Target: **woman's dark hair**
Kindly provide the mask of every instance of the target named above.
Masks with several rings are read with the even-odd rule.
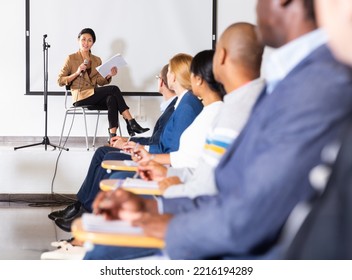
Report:
[[[190,68],[191,73],[202,78],[209,86],[211,89],[219,94],[222,98],[225,94],[224,90],[222,85],[215,80],[213,72],[213,58],[215,51],[213,50],[204,50],[195,55],[192,60]]]
[[[96,40],[96,36],[94,31],[90,28],[86,28],[82,29],[78,35],[78,38],[80,38],[82,34],[86,34],[86,33],[91,35],[93,40],[93,42],[94,44]]]

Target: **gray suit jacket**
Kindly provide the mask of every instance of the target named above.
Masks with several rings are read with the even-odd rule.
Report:
[[[275,243],[282,227],[291,211],[298,202],[312,197],[314,192],[309,183],[308,178],[309,171],[320,162],[320,154],[323,147],[336,137],[344,122],[352,112],[352,76],[349,69],[335,61],[327,47],[323,45],[307,57],[281,81],[270,95],[262,94],[259,98],[248,123],[238,138],[224,155],[215,172],[216,183],[220,193],[216,196],[199,197],[193,200],[184,198],[180,199],[164,199],[164,212],[179,213],[171,221],[167,231],[166,242],[166,251],[172,259],[240,258],[256,258],[269,253]]]

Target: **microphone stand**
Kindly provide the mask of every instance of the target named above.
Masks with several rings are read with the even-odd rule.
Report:
[[[47,111],[48,105],[47,107],[48,95],[48,50],[51,46],[46,42],[47,34],[46,34],[44,35],[43,36],[43,48],[44,68],[44,93],[43,91],[44,98],[44,102],[45,122],[45,134],[42,142],[26,145],[24,146],[14,147],[14,150],[41,145],[45,145],[45,150],[47,150],[47,146],[50,146],[54,148],[54,150],[57,148],[66,150],[66,151],[70,150],[67,148],[58,146],[50,143],[50,141],[47,135],[47,119],[48,119],[47,115]]]

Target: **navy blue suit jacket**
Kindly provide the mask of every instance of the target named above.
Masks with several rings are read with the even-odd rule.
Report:
[[[142,145],[155,145],[159,143],[161,134],[169,119],[174,111],[174,106],[177,100],[177,97],[172,100],[168,106],[159,118],[156,123],[154,127],[152,135],[149,137],[132,137],[131,140],[132,141],[139,143]]]
[[[320,154],[323,147],[336,137],[344,122],[352,112],[352,76],[350,70],[335,60],[325,45],[317,49],[292,70],[277,86],[270,95],[262,94],[257,103],[245,128],[223,157],[215,171],[216,184],[220,193],[215,196],[202,196],[193,200],[185,198],[163,200],[165,213],[178,213],[170,222],[166,236],[166,249],[170,257],[176,259],[239,258],[253,258],[268,253],[278,236],[282,227],[293,208],[299,202],[310,198],[314,193],[308,179],[308,172],[320,162]]]
[[[179,141],[182,133],[193,121],[203,109],[203,105],[199,99],[189,90],[182,98],[176,109],[171,116],[164,129],[160,137],[159,145],[150,146],[149,153],[169,153],[178,150],[179,146]]]

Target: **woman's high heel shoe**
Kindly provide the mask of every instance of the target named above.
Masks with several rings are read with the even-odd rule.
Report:
[[[130,136],[134,136],[136,132],[138,134],[146,132],[150,130],[149,128],[144,128],[139,125],[134,118],[130,120],[126,120],[127,128],[128,132]]]

